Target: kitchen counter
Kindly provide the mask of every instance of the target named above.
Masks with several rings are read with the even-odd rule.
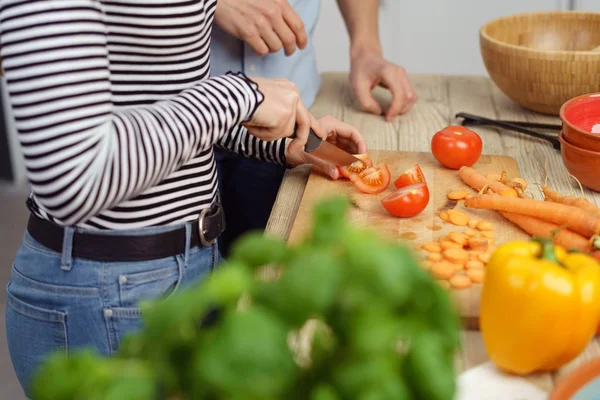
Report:
[[[324,74],[321,90],[311,110],[315,117],[331,115],[358,128],[365,138],[369,149],[415,151],[430,152],[430,140],[434,133],[448,125],[461,123],[453,117],[460,111],[496,119],[560,124],[560,119],[528,111],[509,99],[486,77],[423,75],[411,75],[410,80],[420,98],[408,114],[396,118],[393,122],[387,123],[382,117],[364,113],[360,111],[349,86],[347,74],[337,73]],[[518,133],[490,128],[476,127],[476,131],[481,135],[484,143],[483,153],[513,156],[518,162],[522,177],[531,183],[543,183],[547,172],[549,185],[562,193],[578,193],[579,189],[564,168],[559,152],[546,141]],[[299,206],[310,171],[306,166],[287,171],[267,226],[267,234],[287,239]],[[463,347],[457,360],[458,370],[461,372],[488,361],[481,335],[478,331],[463,331]],[[581,355],[555,373],[536,374],[527,378],[548,393],[558,380],[586,361],[600,356],[600,342],[596,338]],[[391,98],[387,91],[376,89],[374,95],[387,108]],[[586,191],[586,197],[600,205],[600,194]],[[541,193],[532,188],[531,193],[537,198],[542,199]]]

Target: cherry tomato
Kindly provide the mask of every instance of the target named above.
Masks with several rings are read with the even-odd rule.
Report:
[[[434,156],[441,164],[450,169],[459,169],[463,166],[472,166],[480,157],[482,150],[482,142],[480,136],[473,131],[462,126],[448,126],[435,134],[432,139],[431,145],[431,149]]]
[[[390,173],[387,164],[382,164],[377,167],[369,167],[361,172],[350,175],[350,179],[354,182],[355,187],[364,193],[373,194],[381,193],[389,186],[390,180]]]
[[[357,161],[352,164],[348,166],[340,167],[338,169],[341,175],[346,178],[350,178],[350,175],[354,173],[359,173],[363,171],[368,168],[373,166],[373,162],[368,156],[367,154],[358,154],[354,156],[362,161]]]
[[[398,189],[403,187],[409,185],[417,183],[426,183],[425,177],[419,165],[415,163],[415,165],[401,175],[395,180],[394,184]]]
[[[426,183],[417,183],[412,185],[404,186],[381,200],[382,204],[386,210],[395,216],[405,218],[412,217],[422,212],[427,207],[430,198],[430,194]]]

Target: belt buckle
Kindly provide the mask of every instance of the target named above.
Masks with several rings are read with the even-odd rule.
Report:
[[[198,223],[199,235],[200,243],[205,247],[211,247],[215,243],[217,239],[216,237],[209,241],[206,238],[206,231],[204,228],[204,220],[207,214],[212,210],[213,210],[213,206],[209,206],[211,207],[204,208],[201,212],[199,216]],[[215,212],[218,212],[219,205],[217,203]]]

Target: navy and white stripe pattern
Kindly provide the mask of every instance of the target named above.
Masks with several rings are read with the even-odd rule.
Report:
[[[251,117],[263,98],[256,84],[240,73],[209,78],[211,28],[217,0],[0,0],[0,34],[2,63],[32,191],[28,204],[34,213],[62,225],[102,229],[129,229],[191,221],[215,200],[217,189],[216,169],[212,146],[217,145],[245,155],[285,165],[285,140],[264,142],[251,135],[239,124]]]

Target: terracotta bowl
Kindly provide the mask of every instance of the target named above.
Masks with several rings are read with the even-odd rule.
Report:
[[[570,99],[587,93],[600,92],[600,13],[577,11],[552,11],[524,13],[502,17],[486,23],[480,30],[480,49],[485,66],[491,78],[503,93],[514,101],[531,110],[553,115],[558,115],[561,106]]]
[[[560,117],[563,123],[563,133],[566,140],[575,146],[585,149],[600,152],[600,93],[593,93],[576,97],[566,102],[560,109]]]
[[[584,364],[562,379],[558,381],[556,387],[549,397],[549,400],[585,400],[596,399],[600,390],[600,357]]]
[[[561,131],[559,138],[561,145],[561,153],[563,161],[569,173],[574,176],[580,181],[582,185],[596,192],[600,192],[600,180],[598,174],[600,170],[600,152],[583,149],[568,142]]]

